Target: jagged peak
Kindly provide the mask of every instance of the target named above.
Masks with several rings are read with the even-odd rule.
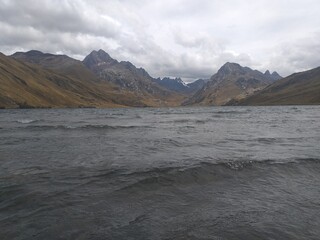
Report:
[[[97,50],[99,51],[94,50],[87,56],[93,56],[98,57],[102,60],[108,60],[112,59],[113,60],[113,58],[111,58],[111,57],[108,53],[101,49]]]
[[[266,70],[264,74],[265,75],[271,75],[269,70]]]
[[[176,84],[180,84],[186,87],[190,87],[179,77],[172,78],[170,77],[163,77],[161,81],[167,82],[171,82]]]
[[[273,76],[277,76],[281,77],[281,75],[279,75],[276,71],[272,72],[271,76],[272,75]]]
[[[106,54],[107,54],[103,49],[99,49],[97,52],[101,54],[101,53]]]
[[[239,69],[243,67],[240,65],[241,64],[231,62],[227,62],[219,69]]]
[[[237,63],[228,62],[226,63],[218,70],[218,74],[222,74],[224,75],[229,74],[234,72],[243,71],[244,69],[241,65]]]
[[[88,56],[87,55],[83,61],[84,64],[89,67],[94,65],[108,63],[106,64],[111,64],[117,62],[116,60],[111,57],[108,53],[101,49],[97,50],[93,50]]]

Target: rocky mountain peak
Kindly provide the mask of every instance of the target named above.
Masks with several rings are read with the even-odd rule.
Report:
[[[273,77],[276,77],[280,79],[283,77],[281,76],[275,71],[271,74]]]
[[[90,68],[91,67],[97,65],[108,64],[112,64],[117,62],[115,59],[111,58],[109,54],[104,51],[104,50],[101,49],[97,51],[95,50],[93,51],[87,56],[85,58],[83,61],[83,62],[86,66]]]
[[[228,62],[226,63],[219,69],[217,73],[220,75],[226,75],[236,73],[243,72],[244,70],[244,68],[239,65],[240,64]]]
[[[179,77],[174,78],[166,77],[154,79],[155,82],[169,90],[180,93],[186,93],[191,92],[195,89],[193,88],[192,88],[188,85]]]
[[[275,81],[281,79],[283,78],[276,72],[275,71],[271,74],[269,70],[267,70],[264,74],[265,77],[273,81]]]

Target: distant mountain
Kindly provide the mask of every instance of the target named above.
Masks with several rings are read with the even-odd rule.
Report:
[[[172,91],[181,93],[185,93],[189,91],[189,86],[183,82],[184,81],[180,78],[173,78],[165,77],[163,78],[158,78],[154,80],[157,83],[161,86],[167,89]]]
[[[153,97],[138,96],[134,93],[125,89],[121,89],[115,85],[106,81],[102,81],[80,61],[76,60],[64,55],[57,55],[44,53],[37,51],[31,51],[24,53],[20,52],[8,57],[1,53],[0,60],[0,108],[13,108],[70,107],[110,107],[135,106],[135,107],[176,105],[176,102],[160,101]]]
[[[99,51],[92,51],[82,62],[102,80],[113,83],[118,86],[122,89],[130,91],[137,95],[138,97],[142,97],[148,99],[153,99],[153,101],[159,101],[160,105],[166,105],[168,101],[175,102],[176,100],[176,105],[180,103],[183,97],[175,94],[167,89],[158,85],[150,75],[142,68],[137,68],[131,63],[127,61],[123,61],[119,62],[116,60],[110,57],[110,55],[104,51],[100,49]]]
[[[171,92],[164,89],[149,80],[149,78],[152,79],[144,69],[138,69],[128,62],[119,62],[111,58],[107,53],[102,50],[98,51],[94,51],[86,58],[84,62],[71,58],[65,55],[57,55],[48,53],[44,53],[34,50],[27,52],[18,52],[12,55],[11,57],[20,61],[36,65],[37,67],[46,69],[81,82],[85,84],[89,84],[93,86],[100,85],[102,89],[106,87],[113,90],[104,93],[110,95],[118,95],[119,99],[114,99],[114,103],[129,106],[166,106],[171,105],[176,106],[182,101],[183,97],[181,96],[176,96]],[[112,66],[110,70],[107,66]]]
[[[240,101],[236,102],[230,102],[230,105],[301,105],[320,104],[320,67],[307,71],[293,74],[287,77],[277,81],[260,91]]]
[[[103,50],[93,51],[81,62],[65,55],[58,55],[32,50],[28,52],[18,52],[9,57],[0,53],[0,108],[35,107],[94,107],[135,106],[139,107],[150,106],[171,106],[186,105],[272,105],[295,104],[320,104],[320,67],[305,72],[297,73],[283,79],[276,71],[272,73],[268,70],[264,73],[241,66],[236,63],[226,63],[208,80],[201,79],[187,84],[180,78],[172,78],[154,79],[142,68],[137,68],[131,62],[123,61],[119,62]]]
[[[4,55],[0,53],[0,108],[17,108],[66,107],[116,107],[128,105],[141,105],[133,95],[129,93],[119,93],[111,84],[102,84],[75,78],[58,73],[52,70],[45,69],[39,65],[27,63]]]
[[[202,88],[203,88],[205,84],[210,80],[208,79],[199,79],[195,81],[187,84],[188,85],[191,90],[192,88],[192,92],[196,92]]]
[[[47,53],[43,53],[36,50],[32,50],[27,52],[17,52],[10,56],[18,60],[25,62],[39,65],[47,69],[53,70],[58,73],[82,80],[86,81],[90,80],[91,81],[98,81],[98,79],[93,72],[92,72],[80,61],[72,58],[66,55],[58,55]]]
[[[10,56],[16,59],[23,60],[31,63],[38,64],[46,68],[51,69],[60,69],[70,67],[68,66],[73,65],[81,63],[81,61],[76,60],[67,56],[68,55],[57,55],[49,53],[44,53],[40,51],[36,50],[31,50],[27,52],[17,52]]]
[[[191,83],[186,84],[181,78],[173,78],[166,77],[162,78],[158,78],[154,80],[156,82],[163,87],[167,88],[169,90],[183,94],[187,94],[186,95],[194,93],[203,87],[208,80],[199,79]]]
[[[230,63],[228,62],[221,67],[216,74],[214,74],[206,84],[198,91],[192,96],[183,103],[183,105],[223,105],[233,99],[241,99],[253,94],[255,92],[264,88],[268,85],[274,82],[278,78],[282,78],[275,72],[272,74],[268,71],[264,74],[256,70],[253,70],[247,67],[243,67],[236,63]]]
[[[269,70],[267,70],[264,74],[266,78],[271,80],[276,81],[280,79],[282,79],[282,78],[277,72],[273,72],[271,75]]]

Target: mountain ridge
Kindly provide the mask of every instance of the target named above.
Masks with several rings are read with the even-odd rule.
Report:
[[[120,94],[115,92],[113,87],[109,85],[100,85],[92,84],[56,72],[52,70],[45,69],[38,65],[17,60],[17,59],[0,54],[0,108],[47,108],[56,107],[60,108],[65,107],[120,107],[126,105],[118,101]],[[125,98],[132,99],[128,93]]]
[[[59,55],[33,50],[26,52],[17,52],[8,57],[0,53],[0,108],[35,107],[93,107],[132,106],[141,107],[152,106],[157,107],[161,106],[198,105],[254,105],[299,104],[319,104],[319,94],[320,90],[319,83],[320,67],[283,78],[277,73],[267,70],[263,73],[248,67],[244,67],[237,63],[227,62],[219,68],[217,72],[208,79],[199,79],[186,85],[180,77],[173,78],[167,77],[155,79],[151,77],[145,69],[137,67],[129,61],[119,61],[112,58],[104,49],[94,50],[81,62],[66,55]]]
[[[318,67],[313,69],[306,71],[293,74],[287,77],[277,81],[263,89],[248,97],[239,101],[230,102],[228,105],[299,105],[320,104],[320,67]]]
[[[161,78],[163,79],[159,78],[153,80],[163,87],[167,88],[169,90],[186,95],[186,96],[194,93],[203,87],[204,85],[208,80],[198,79],[190,83],[186,83],[179,77],[174,78],[166,77]]]
[[[227,62],[218,70],[202,88],[184,102],[183,101],[183,105],[223,105],[232,100],[233,99],[240,99],[252,94],[256,91],[260,90],[275,81],[273,77],[266,75],[261,72],[257,70],[253,70],[248,67],[242,67],[240,64],[236,63]]]
[[[83,62],[69,57],[65,55],[58,55],[47,53],[43,53],[37,50],[33,50],[26,52],[18,52],[10,56],[6,56],[6,60],[13,60],[18,61],[12,65],[16,65],[19,63],[26,65],[31,66],[37,70],[41,68],[48,75],[52,74],[60,76],[59,84],[61,85],[70,86],[66,84],[69,80],[80,82],[83,86],[85,94],[86,89],[95,88],[98,94],[105,95],[102,101],[104,105],[110,100],[109,105],[146,107],[145,106],[178,106],[184,97],[175,94],[159,87],[162,92],[158,95],[153,95],[153,91],[158,88],[152,85],[151,78],[145,70],[141,68],[137,68],[129,62],[125,61],[119,62],[116,60],[111,58],[107,53],[102,50],[96,51],[92,51],[103,55],[104,64],[108,59],[108,63],[119,65],[121,69],[125,69],[129,75],[128,79],[130,79],[130,75],[134,74],[138,75],[142,78],[144,77],[150,78],[150,85],[142,83],[142,87],[148,87],[149,92],[140,94],[129,88],[123,88],[115,83],[102,78],[87,67]],[[27,106],[34,107],[44,107],[42,106],[31,103]],[[55,107],[55,104],[46,104],[47,107]],[[66,103],[66,107],[73,106],[77,106],[70,104],[71,102]],[[59,90],[55,89],[55,91],[64,91],[60,86]],[[41,76],[34,76],[35,79],[39,79]],[[26,68],[20,66],[23,70],[21,71],[26,71]],[[90,104],[87,105],[91,107],[96,104]],[[15,108],[22,105],[16,104]],[[100,102],[95,106],[101,106]],[[76,93],[81,95],[81,91]],[[93,62],[95,65],[97,62]],[[129,80],[128,84],[131,84]],[[45,84],[49,84],[47,81]]]
[[[119,86],[120,88],[132,91],[139,95],[146,95],[165,96],[169,96],[171,93],[154,82],[152,77],[142,68],[138,68],[134,66],[131,62],[127,61],[123,61],[119,62],[111,57],[104,51],[100,49],[99,51],[93,51],[88,55],[84,58],[83,62],[86,66],[100,78],[100,80],[104,80],[112,83]]]

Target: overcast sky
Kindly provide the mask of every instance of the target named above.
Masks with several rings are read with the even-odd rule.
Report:
[[[62,53],[81,60],[94,49],[103,49],[116,59],[121,60],[128,60],[139,67],[143,67],[154,77],[174,76],[181,77],[187,81],[198,78],[208,78],[217,71],[219,67],[228,61],[237,63],[262,71],[266,70],[277,71],[284,76],[296,72],[320,66],[320,0],[154,0],[37,0],[0,0],[0,51],[6,54],[11,54],[17,51],[27,51],[33,49],[54,53]]]

